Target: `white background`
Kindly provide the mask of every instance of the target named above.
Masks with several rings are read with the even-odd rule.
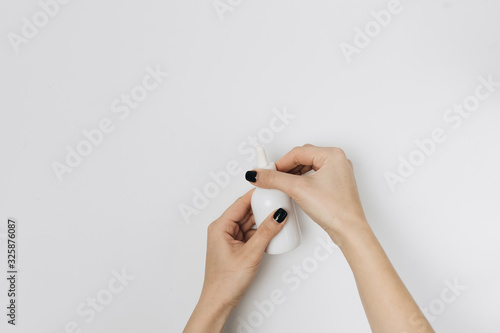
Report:
[[[403,1],[403,9],[349,64],[340,49],[341,42],[353,43],[356,29],[373,20],[370,12],[387,8],[388,1],[318,0],[243,1],[220,19],[210,0],[74,1],[60,7],[59,13],[16,53],[8,38],[9,33],[21,34],[24,16],[30,19],[41,8],[36,0],[2,1],[0,5],[0,86],[1,96],[0,233],[5,233],[7,216],[19,219],[19,269],[18,326],[6,325],[7,280],[0,279],[1,332],[64,332],[66,323],[75,321],[83,332],[181,332],[196,303],[203,281],[207,225],[240,195],[252,187],[242,177],[255,163],[236,148],[265,131],[276,111],[285,109],[296,117],[265,146],[274,161],[295,146],[307,143],[342,147],[353,162],[366,213],[375,232],[420,307],[439,304],[447,280],[468,287],[431,320],[437,332],[500,332],[499,189],[500,88],[455,130],[442,119],[447,109],[474,93],[480,75],[500,81],[500,2],[492,0]],[[282,291],[287,300],[254,327],[253,332],[370,332],[351,273],[338,248],[293,292],[281,275],[313,254],[319,237],[327,238],[315,224],[302,213],[303,245],[286,255],[265,257],[255,282],[226,325],[227,332],[237,332],[238,318],[247,319],[275,288]],[[74,148],[84,137],[81,131],[96,128],[103,117],[111,119],[116,128],[60,183],[51,167],[54,160],[64,164],[67,145]],[[400,155],[406,158],[417,148],[413,141],[427,139],[438,126],[446,132],[448,138],[392,193],[383,175],[397,170]],[[111,103],[140,83],[147,73],[146,66],[158,67],[171,74],[123,121],[111,109]],[[194,191],[212,181],[209,172],[221,172],[232,159],[239,163],[239,174],[231,177],[230,184],[186,222],[179,211],[180,204],[192,205]],[[107,287],[115,270],[123,270],[136,278],[88,323],[75,312],[78,306]],[[6,271],[5,239],[1,239],[1,272]]]

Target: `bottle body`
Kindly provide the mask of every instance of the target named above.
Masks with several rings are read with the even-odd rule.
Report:
[[[266,249],[266,253],[271,254],[280,254],[288,252],[299,246],[301,242],[301,235],[294,203],[292,199],[287,194],[275,189],[268,189],[256,188],[252,196],[251,203],[252,209],[257,227],[274,211],[279,208],[285,209],[288,214],[287,216],[287,220],[283,228],[270,242]]]

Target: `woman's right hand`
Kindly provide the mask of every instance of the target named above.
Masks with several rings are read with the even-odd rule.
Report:
[[[434,332],[430,325],[401,280],[367,222],[360,200],[351,163],[340,148],[323,148],[310,145],[306,145],[292,150],[275,163],[278,171],[263,169],[259,169],[247,172],[246,178],[258,187],[278,189],[286,193],[317,223],[326,231],[343,252],[353,272],[366,314],[373,332],[409,332],[430,333]],[[312,169],[317,172],[303,175]]]
[[[301,147],[294,148],[275,163],[277,171],[265,169],[255,169],[246,173],[246,178],[258,187],[278,189],[286,193],[318,224],[326,231],[337,245],[343,241],[343,237],[349,235],[358,230],[368,227],[360,199],[351,162],[340,148],[324,148],[307,144]],[[312,173],[305,175],[309,170],[316,170]]]

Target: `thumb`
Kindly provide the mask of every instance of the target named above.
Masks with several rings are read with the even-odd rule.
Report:
[[[250,182],[254,185],[258,187],[269,189],[277,189],[287,194],[294,199],[295,199],[296,194],[300,188],[300,182],[304,181],[303,176],[295,175],[287,173],[269,169],[257,169],[255,170],[251,170],[246,172],[245,176],[246,180]]]
[[[255,232],[246,243],[245,246],[247,250],[260,256],[262,255],[272,238],[278,234],[282,229],[285,223],[288,214],[283,208],[279,208],[279,209],[270,214],[260,225]]]

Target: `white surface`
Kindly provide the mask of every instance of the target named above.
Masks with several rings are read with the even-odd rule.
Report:
[[[343,42],[353,43],[354,29],[371,21],[370,11],[387,8],[387,1],[244,1],[220,21],[210,1],[71,1],[16,55],[7,38],[9,32],[20,33],[23,16],[30,17],[40,9],[36,0],[0,3],[1,104],[0,233],[5,232],[8,215],[19,219],[20,274],[18,327],[8,326],[2,309],[1,332],[63,332],[67,322],[75,321],[84,332],[181,332],[197,300],[203,279],[207,225],[240,195],[251,187],[242,176],[254,163],[236,147],[269,126],[274,109],[285,109],[296,116],[267,146],[270,159],[276,160],[294,146],[306,143],[342,147],[354,164],[363,203],[370,222],[393,263],[420,306],[427,307],[446,289],[445,280],[457,280],[468,287],[431,322],[438,332],[500,332],[499,189],[500,94],[498,90],[455,131],[441,119],[446,110],[475,92],[479,76],[500,78],[500,3],[496,1],[404,1],[403,10],[349,65],[338,46]],[[302,265],[313,253],[323,232],[302,214],[303,244],[287,255],[265,258],[254,285],[228,321],[227,332],[236,332],[238,317],[246,318],[257,309],[253,302],[269,299],[272,289],[280,289],[286,298],[253,332],[370,332],[349,268],[337,249],[294,292],[281,278],[294,265]],[[414,140],[428,138],[435,127],[443,127],[449,138],[393,193],[384,179],[384,172],[397,170],[398,154],[407,157],[415,147]],[[117,128],[71,173],[58,182],[50,163],[64,160],[66,145],[73,147],[84,138],[82,130],[94,128],[107,116]],[[209,173],[223,171],[230,160],[237,160],[240,173],[187,225],[180,215],[179,204],[191,205],[194,187],[200,189],[211,180]],[[111,102],[128,92],[146,76],[146,66],[158,66],[171,74],[124,120],[110,110]],[[87,324],[75,311],[80,304],[107,287],[114,269],[123,269],[136,278]],[[6,303],[6,282],[1,280],[0,304]],[[5,242],[0,256],[5,259]]]

